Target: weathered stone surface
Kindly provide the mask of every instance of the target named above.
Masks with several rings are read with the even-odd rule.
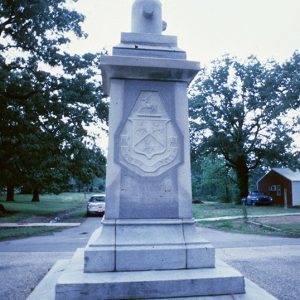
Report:
[[[48,273],[34,290],[27,300],[55,300],[55,287],[58,279],[63,271],[66,269],[70,262],[67,260],[59,260]],[[276,300],[276,298],[265,291],[251,281],[245,278],[246,293],[239,294],[235,294],[216,296],[205,296],[187,297],[165,298],[158,298],[161,300],[168,300],[172,299],[181,300],[252,300],[256,299],[271,300]],[[92,298],[92,300],[101,299],[97,296],[96,298]],[[67,294],[65,299],[70,299]],[[151,300],[159,300],[153,298]],[[77,298],[73,298],[74,300]]]
[[[107,187],[106,192],[107,196],[106,219],[112,219],[123,218],[127,219],[138,218],[161,219],[168,218],[191,218],[191,190],[189,152],[189,141],[188,122],[181,120],[188,117],[188,111],[186,95],[187,84],[160,81],[156,82],[136,80],[124,80],[116,79],[110,81],[113,88],[110,111],[110,139],[108,151]]]
[[[152,49],[158,51],[161,49],[158,47],[164,47],[166,51],[166,49],[171,50],[174,48],[178,50],[177,45],[177,37],[175,36],[156,34],[146,34],[131,32],[130,33],[126,32],[122,32],[121,35],[121,43],[123,44],[127,44],[127,46],[133,45],[131,46],[135,47],[137,45],[143,45],[146,47],[156,46]]]
[[[141,176],[147,176],[156,177],[169,170],[180,163],[179,148],[178,142],[179,138],[175,125],[167,113],[163,104],[164,102],[159,92],[154,90],[141,90],[132,109],[132,110],[122,127],[119,138],[120,143],[119,163]],[[167,178],[163,180],[162,190],[166,193],[171,193],[174,189],[174,184],[171,179]],[[135,188],[134,183],[128,182],[127,185],[128,188]],[[150,189],[156,184],[150,181],[147,188]]]
[[[211,268],[215,267],[214,249],[209,243],[199,238],[192,218],[192,204],[187,91],[188,85],[199,70],[199,63],[186,60],[186,53],[178,48],[176,37],[161,35],[161,28],[157,31],[158,25],[162,23],[160,1],[135,1],[133,8],[133,33],[122,33],[121,44],[113,48],[113,55],[103,57],[101,67],[105,90],[111,96],[109,122],[109,146],[108,150],[106,192],[107,200],[105,220],[102,231],[97,240],[86,249],[85,262],[85,272],[122,271],[171,270],[203,268]],[[153,9],[153,15],[147,17],[144,12]],[[115,235],[111,242],[107,237],[111,234]],[[103,263],[108,259],[111,263]]]
[[[153,57],[149,58],[142,57],[124,56],[119,55],[117,56],[106,56],[102,58],[102,72],[103,76],[104,92],[112,97],[113,92],[112,90],[113,80],[117,79],[132,80],[136,79],[143,81],[147,80],[153,84],[159,81],[172,82],[178,83],[181,82],[186,82],[185,91],[185,95],[187,90],[187,86],[198,72],[200,67],[198,62],[182,60],[183,59],[173,59],[157,58]]]
[[[164,29],[164,25],[162,19],[162,13],[161,2],[158,0],[135,0],[132,9],[132,32],[143,33],[160,34]]]
[[[110,221],[104,221],[98,236],[93,238],[93,242],[91,242],[85,251],[85,261],[84,268],[85,272],[129,271],[146,270],[161,270],[205,268],[215,268],[215,249],[205,240],[201,239],[195,228],[193,221],[189,220],[171,219],[160,220],[148,219],[118,219],[115,224]]]
[[[78,250],[60,278],[58,280],[56,287],[56,300],[69,299],[141,299],[166,297],[170,298],[192,296],[238,294],[245,292],[244,277],[237,271],[222,262],[218,262],[217,268],[190,269],[157,271],[121,272],[83,273],[83,250]]]
[[[115,237],[115,222],[108,222],[104,229],[102,225],[92,236],[89,242],[85,251],[84,264],[85,272],[115,271],[115,263],[116,265],[115,256],[115,246],[116,242]],[[101,236],[101,244],[97,242]]]

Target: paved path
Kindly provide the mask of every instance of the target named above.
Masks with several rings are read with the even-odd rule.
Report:
[[[241,271],[247,277],[281,300],[299,300],[300,290],[300,239],[240,234],[218,231],[206,228],[199,228],[200,234],[214,245],[217,249],[217,256]],[[88,218],[81,226],[70,228],[45,236],[27,238],[0,242],[0,287],[0,299],[11,300],[25,300],[32,290],[58,259],[69,259],[76,248],[85,246],[90,235],[100,224],[100,218]],[[265,300],[263,299],[252,299],[256,300]]]
[[[76,227],[81,225],[81,223],[56,223],[52,222],[54,223],[0,223],[0,227],[7,228],[26,227]]]

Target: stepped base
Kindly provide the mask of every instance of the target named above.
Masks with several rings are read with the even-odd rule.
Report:
[[[84,268],[84,272],[89,273],[101,272],[130,271],[169,270],[206,268],[215,268],[215,250],[208,241],[202,239],[198,232],[193,219],[181,220],[183,219],[174,219],[170,220],[166,219],[112,220],[104,220],[101,228],[97,230],[85,250]]]
[[[61,275],[64,270],[69,264],[69,260],[59,260],[52,268],[38,285],[27,299],[28,300],[55,300],[55,286],[58,279]],[[172,299],[181,300],[251,300],[256,299],[271,300],[275,300],[277,299],[245,277],[246,293],[244,294],[238,294],[215,296],[208,296],[186,297],[177,297]],[[169,300],[173,298],[159,298],[161,300]],[[158,300],[158,298],[153,298],[151,300]],[[98,297],[95,299],[99,299]]]
[[[58,280],[56,286],[56,300],[75,299],[139,299],[162,298],[194,297],[201,296],[225,295],[240,294],[245,293],[244,277],[236,270],[222,262],[218,262],[216,268],[174,270],[150,271],[116,272],[90,273],[84,273],[83,266],[83,249],[79,249],[64,271],[62,275]]]

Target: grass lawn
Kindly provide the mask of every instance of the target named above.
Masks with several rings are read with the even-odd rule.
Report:
[[[80,222],[85,217],[86,209],[85,205],[89,197],[89,194],[77,193],[65,193],[58,195],[40,195],[40,202],[31,202],[32,195],[23,195],[15,194],[15,202],[5,202],[5,195],[0,195],[0,202],[5,208],[6,213],[0,213],[0,223],[47,223],[57,216],[64,215],[63,222]],[[61,227],[44,227],[22,228],[0,228],[0,239],[14,238],[19,237],[24,237],[58,231],[64,229]]]
[[[211,202],[206,202],[203,204],[193,204],[193,215],[195,219],[210,218],[217,217],[234,216],[238,216],[243,215],[243,205],[238,205],[225,203]],[[269,215],[285,213],[291,214],[296,213],[300,213],[300,208],[288,208],[286,209],[281,207],[267,206],[247,206],[247,212],[248,216],[259,215]]]
[[[278,236],[291,237],[300,238],[300,224],[269,224],[265,228],[263,222],[261,226],[249,223],[245,223],[243,220],[239,219],[240,220],[224,220],[218,221],[202,222],[198,222],[198,225],[201,226],[219,230],[234,232],[240,233],[255,234],[265,235]]]
[[[233,220],[205,221],[199,221],[198,225],[215,229],[234,232],[255,234],[270,235],[293,237],[300,237],[300,217],[295,216],[289,217],[272,217],[272,215],[286,213],[291,214],[300,213],[300,208],[290,208],[286,209],[281,207],[263,206],[247,206],[247,213],[251,220],[255,221],[255,223],[245,223],[243,219]],[[195,219],[199,219],[216,217],[237,216],[243,216],[243,209],[242,205],[227,204],[221,203],[209,203],[207,202],[203,204],[193,204],[193,214]],[[271,217],[263,218],[250,218],[256,215],[268,215]]]
[[[14,228],[1,228],[0,226],[0,240],[16,238],[21,238],[38,235],[48,234],[52,232],[59,231],[60,231],[66,228],[62,227],[34,227]]]
[[[58,195],[51,195],[49,194],[40,196],[40,202],[31,202],[32,195],[15,195],[15,202],[6,202],[4,195],[0,196],[0,203],[4,206],[7,213],[0,215],[0,223],[21,222],[32,222],[42,220],[50,219],[58,214],[63,212],[67,210],[73,210],[78,208],[79,212],[74,211],[73,214],[75,217],[79,217],[83,216],[85,211],[84,206],[88,199],[88,195],[81,193],[65,193]]]
[[[80,222],[85,215],[85,206],[90,194],[76,193],[64,193],[59,195],[41,195],[40,202],[35,203],[31,202],[32,195],[15,195],[15,202],[5,202],[5,195],[0,195],[0,203],[5,207],[6,213],[0,215],[0,223],[13,223],[48,222],[58,215],[68,213],[64,221],[76,222]],[[243,222],[243,220],[223,220],[221,221],[199,222],[199,225],[217,229],[245,233],[267,234],[300,237],[300,226],[298,223],[286,224],[281,222],[279,225],[276,219],[273,223],[267,222],[268,226],[276,228],[279,230],[271,230],[271,229]],[[242,216],[243,212],[242,205],[227,204],[214,202],[206,202],[203,204],[193,204],[193,214],[195,219],[231,216]],[[51,231],[61,230],[61,228],[46,227],[37,227],[33,228],[0,228],[0,239],[14,237],[21,237],[42,234]],[[284,209],[286,208],[267,206],[247,206],[247,213],[249,217],[256,215],[271,215],[283,213],[300,213],[300,209],[292,208]]]

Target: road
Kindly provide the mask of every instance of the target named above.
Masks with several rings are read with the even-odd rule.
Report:
[[[77,248],[85,246],[91,234],[100,224],[100,218],[88,218],[81,226],[68,229],[48,235],[0,242],[0,299],[11,300],[24,300],[58,259],[66,259],[71,258],[72,254]]]
[[[216,247],[217,258],[218,257],[237,269],[246,277],[250,279],[276,297],[280,300],[300,300],[300,238],[288,238],[264,236],[244,234],[231,233],[213,230],[205,228],[201,228],[202,235]],[[263,299],[252,299],[255,300],[265,300]]]
[[[200,232],[203,237],[210,241],[217,249],[217,257],[222,259],[239,270],[247,277],[281,300],[298,300],[300,293],[300,239],[238,234],[222,232],[201,227]],[[79,247],[84,247],[90,235],[100,224],[100,218],[88,218],[80,227],[67,229],[61,232],[53,233],[52,235],[0,242],[0,255],[1,259],[0,270],[0,299],[13,300],[24,300],[52,266],[59,259],[70,258],[73,252]],[[252,299],[256,300],[265,300],[263,299]]]

